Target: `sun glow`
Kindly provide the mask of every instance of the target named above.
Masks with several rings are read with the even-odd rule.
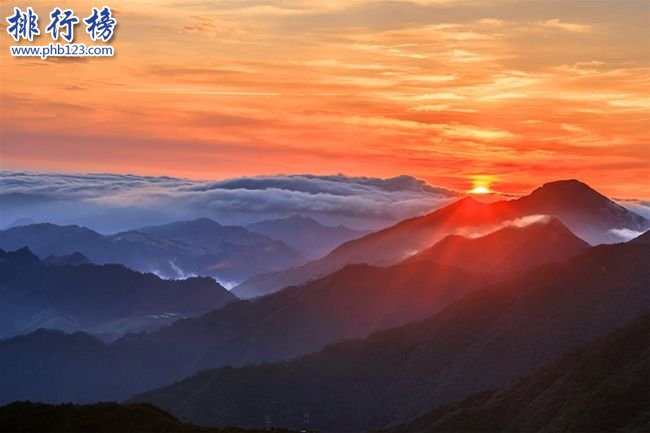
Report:
[[[492,192],[486,187],[484,186],[477,186],[475,187],[469,191],[469,193],[474,194],[488,194]]]
[[[487,176],[477,176],[472,178],[472,189],[469,190],[468,193],[473,194],[490,194],[493,192],[490,188],[492,181],[492,179]]]

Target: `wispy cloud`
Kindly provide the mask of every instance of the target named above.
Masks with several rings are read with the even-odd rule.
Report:
[[[642,231],[640,232],[632,230],[626,228],[622,228],[620,229],[613,229],[609,230],[609,233],[614,234],[614,235],[619,237],[620,239],[624,241],[628,241],[633,239],[643,234],[644,232]]]
[[[570,32],[582,33],[586,33],[591,31],[591,26],[583,24],[568,22],[563,21],[557,18],[555,18],[540,22],[538,24],[544,27],[558,29]]]

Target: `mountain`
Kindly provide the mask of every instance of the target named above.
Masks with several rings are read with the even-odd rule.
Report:
[[[516,200],[515,204],[523,214],[545,214],[559,217],[576,235],[592,244],[615,243],[627,240],[616,234],[616,230],[625,229],[640,232],[647,230],[650,226],[649,221],[643,217],[634,213],[604,196],[582,182],[575,180],[550,182],[537,189],[529,195]]]
[[[225,284],[240,281],[254,273],[284,269],[304,262],[302,255],[281,242],[236,226],[223,226],[209,219],[199,219],[157,226],[147,227],[136,230],[105,236],[86,228],[77,226],[60,226],[45,223],[16,227],[0,232],[0,248],[11,250],[27,247],[40,257],[63,256],[79,252],[95,263],[102,264],[119,263],[138,271],[155,273],[166,278],[183,278],[194,275],[212,276]]]
[[[295,215],[285,218],[263,221],[245,226],[248,230],[268,236],[273,239],[282,241],[307,257],[314,259],[324,256],[343,243],[363,236],[369,233],[368,231],[357,231],[341,225],[335,227],[325,226],[312,218],[299,215]]]
[[[336,271],[349,264],[363,263],[380,266],[384,266],[398,263],[421,250],[430,246],[447,235],[470,223],[487,231],[496,227],[500,223],[508,219],[511,215],[483,212],[485,205],[470,198],[466,198],[427,215],[407,220],[387,229],[372,233],[359,239],[347,242],[337,248],[331,253],[321,259],[313,261],[299,267],[275,273],[261,274],[248,279],[233,289],[233,293],[242,298],[250,298],[274,292],[282,288],[303,283],[326,275]]]
[[[224,226],[208,218],[202,218],[194,220],[177,222],[158,226],[145,227],[115,235],[117,238],[134,240],[139,238],[143,234],[157,238],[168,239],[189,246],[193,258],[184,262],[183,258],[177,258],[182,269],[190,268],[199,256],[199,275],[211,275],[211,271],[218,273],[219,277],[227,281],[239,281],[245,276],[260,269],[285,269],[299,263],[304,263],[305,259],[302,255],[282,242],[274,240],[266,236],[251,232],[241,226]]]
[[[264,431],[269,431],[281,433],[289,431],[279,429],[245,430],[234,428],[218,429],[201,427],[182,422],[165,412],[153,406],[145,404],[138,404],[120,405],[116,403],[101,403],[83,406],[68,404],[58,406],[27,402],[17,402],[0,408],[0,433],[41,433],[45,432],[56,433],[113,433],[118,432],[141,433],[258,433]]]
[[[29,218],[18,218],[5,226],[6,229],[10,229],[9,228],[21,226],[34,224],[35,222],[33,219]]]
[[[89,258],[78,252],[72,253],[73,254],[59,256],[51,255],[43,259],[43,263],[47,265],[52,265],[61,266],[70,265],[75,266],[92,263]]]
[[[388,228],[343,244],[323,258],[289,270],[253,276],[232,290],[241,298],[255,297],[331,273],[348,264],[363,263],[378,265],[394,264],[431,246],[436,242],[451,234],[480,235],[497,229],[507,222],[518,223],[525,217],[548,215],[559,218],[575,235],[592,244],[618,242],[624,240],[616,236],[612,230],[623,229],[641,231],[650,227],[650,221],[618,205],[579,181],[569,180],[545,184],[529,195],[516,200],[482,203],[467,197],[427,215],[406,220]]]
[[[58,347],[72,346],[71,351],[84,347],[90,352],[101,351],[98,360],[111,359],[111,373],[116,376],[104,384],[93,386],[93,399],[118,399],[153,387],[160,386],[203,369],[226,365],[241,366],[255,362],[276,361],[319,350],[328,344],[345,339],[365,337],[374,332],[428,317],[476,288],[510,275],[503,273],[496,276],[483,269],[472,272],[425,260],[416,260],[384,268],[361,265],[351,265],[331,275],[298,287],[292,287],[256,300],[233,302],[222,308],[198,318],[182,320],[151,334],[128,335],[107,346],[97,347],[86,340],[57,335]],[[530,259],[519,261],[533,267],[542,263],[531,258],[551,245],[557,249],[555,254],[543,254],[548,261],[566,259],[584,250],[585,246],[566,230],[553,223],[540,223],[510,230],[504,228],[504,233],[528,241],[528,249],[518,252]],[[28,336],[22,339],[0,343],[0,349],[14,347],[11,358],[25,358],[19,376],[27,375],[34,367],[29,358],[42,359],[51,355],[46,348],[40,353],[38,336]],[[6,395],[15,398],[38,399],[50,402],[64,398],[56,386],[46,393],[41,389],[32,390],[25,384],[5,385]],[[91,381],[98,369],[96,360],[91,359],[88,366],[78,365],[73,371],[77,380],[86,376]],[[47,372],[48,383],[68,383],[67,370],[57,369]],[[483,253],[490,256],[500,253],[499,244],[484,245]],[[77,398],[91,398],[85,388],[76,394]],[[73,385],[66,385],[67,392],[75,393]],[[81,403],[94,400],[73,400]],[[57,366],[64,361],[52,362]]]
[[[526,271],[542,264],[566,259],[584,251],[590,246],[577,237],[558,219],[551,217],[544,217],[523,227],[515,225],[509,225],[485,236],[476,238],[469,238],[459,235],[450,235],[431,247],[413,256],[407,261],[420,261],[425,260],[475,272],[479,271],[497,276],[512,276],[516,273]]]
[[[382,427],[411,419],[433,407],[459,400],[472,394],[505,385],[573,348],[605,334],[633,319],[649,312],[650,268],[650,245],[630,243],[595,247],[564,263],[548,264],[525,275],[472,292],[434,316],[421,322],[375,334],[364,340],[354,340],[330,346],[320,352],[285,362],[208,370],[166,387],[136,396],[133,401],[148,402],[202,424],[256,426],[261,413],[269,414],[279,426],[299,426],[299,413],[310,412],[314,429],[322,431],[353,432]]]
[[[383,433],[496,433],[573,431],[578,432],[622,432],[639,433],[650,430],[650,347],[648,340],[650,333],[650,315],[646,315],[595,341],[567,354],[507,386],[497,390],[473,395],[462,401],[438,408],[404,425],[383,431]]]
[[[646,231],[646,232],[630,241],[630,242],[635,243],[650,243],[650,230],[648,231]]]
[[[72,331],[82,330],[111,338],[130,331],[153,329],[183,317],[195,316],[220,307],[236,298],[231,293],[210,278],[192,278],[185,280],[163,280],[152,274],[139,273],[120,265],[66,264],[47,265],[27,249],[23,248],[14,252],[0,251],[0,338],[28,332],[43,327]],[[76,255],[77,262],[82,260]]]
[[[35,333],[0,341],[0,386],[4,391],[0,401],[32,400],[56,403],[70,401],[85,403],[100,400],[121,400],[135,393],[163,385],[205,368],[285,359],[320,349],[327,344],[347,338],[367,336],[374,331],[416,320],[439,310],[484,281],[483,277],[422,262],[392,269],[373,268],[366,265],[350,266],[333,275],[302,288],[294,287],[254,301],[237,301],[199,318],[181,320],[150,334],[129,334],[107,345],[85,334]],[[18,378],[30,377],[35,382],[25,382]]]

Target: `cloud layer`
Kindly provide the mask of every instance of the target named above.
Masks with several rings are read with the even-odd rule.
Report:
[[[326,224],[345,224],[360,228],[377,228],[402,219],[430,211],[454,198],[456,193],[447,189],[433,187],[420,180],[407,176],[385,179],[366,177],[295,175],[285,175],[238,178],[219,181],[197,181],[177,178],[106,174],[88,174],[84,175],[17,172],[1,172],[0,199],[4,204],[0,214],[0,223],[4,226],[24,217],[38,222],[77,223],[105,232],[122,230],[139,226],[207,216],[225,224],[244,224],[268,218],[282,217],[297,213],[314,216]]]

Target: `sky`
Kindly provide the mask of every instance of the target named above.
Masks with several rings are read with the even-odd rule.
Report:
[[[70,59],[11,58],[5,20],[15,7],[33,6],[40,17],[41,35],[31,45],[51,43],[43,30],[53,7],[71,8],[83,18],[96,3],[84,1],[1,1],[2,27],[0,38],[0,169],[80,173],[97,172],[208,179],[284,174],[337,174],[388,178],[406,174],[440,187],[461,191],[477,188],[520,195],[547,181],[577,177],[611,197],[650,200],[650,1],[544,1],[418,0],[398,1],[334,0],[177,0],[107,1],[119,23],[111,43],[117,52],[114,58]],[[79,25],[77,42],[88,43]]]

